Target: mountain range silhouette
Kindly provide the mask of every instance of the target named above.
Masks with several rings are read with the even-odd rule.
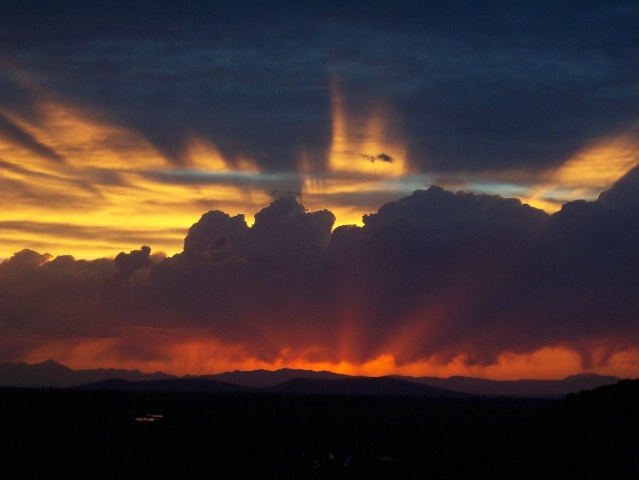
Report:
[[[100,390],[196,392],[254,392],[312,394],[438,396],[484,395],[491,396],[561,396],[616,383],[621,379],[617,377],[592,374],[579,374],[559,380],[529,380],[503,381],[457,376],[447,378],[394,376],[378,377],[352,376],[325,371],[316,372],[309,370],[295,369],[236,371],[210,375],[179,377],[161,372],[145,373],[138,370],[104,369],[74,370],[52,360],[36,364],[16,363],[0,363],[0,387],[57,388],[76,388]]]

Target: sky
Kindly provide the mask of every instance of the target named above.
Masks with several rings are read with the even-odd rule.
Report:
[[[374,375],[397,373],[419,376],[465,375],[492,378],[559,378],[584,371],[636,378],[639,367],[637,320],[638,159],[637,4],[630,1],[444,2],[320,2],[0,1],[0,334],[0,361],[41,361],[52,358],[75,368],[115,367],[197,374],[239,369],[295,367]]]

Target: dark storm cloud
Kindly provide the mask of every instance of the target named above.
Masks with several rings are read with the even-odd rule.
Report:
[[[255,227],[247,228],[242,218],[211,212],[193,226],[185,241],[185,252],[164,262],[152,273],[151,289],[178,311],[189,309],[198,323],[203,322],[230,340],[263,339],[265,328],[291,344],[317,343],[327,345],[338,341],[340,329],[348,325],[360,325],[350,353],[357,361],[374,358],[388,348],[388,339],[413,326],[413,336],[396,355],[399,361],[409,361],[434,355],[449,360],[464,351],[470,363],[489,364],[503,351],[529,352],[550,345],[568,346],[579,350],[588,364],[592,342],[607,345],[610,353],[620,346],[632,348],[634,319],[636,315],[637,257],[636,183],[626,178],[595,202],[571,202],[552,217],[515,200],[492,196],[454,193],[434,187],[381,207],[378,213],[366,217],[364,227],[339,227],[331,234],[328,246],[323,241],[330,233],[331,215],[327,212],[305,213],[291,198],[280,199],[257,215]],[[258,348],[261,355],[275,355],[277,351],[265,352],[263,346]]]
[[[588,143],[629,127],[636,121],[636,4],[626,0],[611,2],[538,2],[516,5],[509,2],[430,2],[416,5],[411,2],[290,3],[270,2],[236,6],[233,2],[182,2],[178,5],[143,2],[78,3],[57,1],[55,7],[25,1],[8,5],[1,21],[0,54],[12,73],[1,76],[2,107],[24,110],[42,90],[71,104],[94,108],[117,124],[140,133],[177,165],[186,162],[185,149],[193,135],[214,142],[228,163],[249,156],[264,170],[295,170],[303,150],[312,165],[324,165],[331,140],[330,80],[337,77],[343,91],[346,111],[354,122],[364,122],[375,102],[392,105],[398,114],[390,120],[407,143],[409,160],[415,169],[474,171],[519,168],[541,168],[559,164]],[[15,102],[13,92],[17,90],[26,102]],[[24,78],[37,88],[29,90]]]
[[[328,211],[309,212],[291,196],[279,198],[257,214],[251,228],[242,215],[231,216],[219,211],[210,211],[189,229],[182,253],[166,259],[152,254],[149,247],[118,255],[115,260],[76,261],[71,257],[51,258],[31,251],[22,251],[0,265],[0,315],[3,332],[60,336],[82,335],[95,326],[100,332],[117,331],[125,326],[204,328],[223,341],[246,344],[249,353],[267,361],[278,357],[282,348],[321,347],[320,359],[366,361],[392,350],[398,363],[434,358],[445,363],[463,354],[468,364],[489,365],[503,352],[530,353],[545,347],[565,346],[581,353],[585,368],[621,350],[636,348],[638,262],[636,240],[639,235],[637,181],[637,168],[596,200],[570,202],[553,216],[509,198],[450,192],[434,186],[382,206],[377,213],[366,216],[363,227],[340,227],[331,232],[334,216]],[[344,331],[352,331],[348,351],[343,351]]]
[[[104,318],[102,304],[98,285],[114,273],[113,262],[109,260],[77,261],[71,256],[61,256],[51,260],[51,256],[24,249],[0,264],[0,289],[3,293],[0,299],[0,330],[10,346],[12,337],[49,338],[71,338],[88,334],[98,336],[106,332],[113,334],[115,322]]]

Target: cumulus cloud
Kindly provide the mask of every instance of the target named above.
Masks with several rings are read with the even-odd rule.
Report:
[[[593,368],[622,351],[636,349],[637,278],[637,169],[593,202],[573,201],[552,216],[513,199],[428,188],[381,207],[378,212],[365,217],[363,227],[345,226],[331,230],[335,217],[328,211],[309,212],[293,196],[280,197],[258,213],[251,228],[242,217],[211,210],[189,229],[182,252],[169,258],[154,256],[149,247],[118,255],[114,260],[79,261],[23,250],[0,265],[0,323],[7,352],[16,352],[15,338],[55,338],[91,335],[119,335],[125,328],[184,329],[210,336],[223,345],[241,345],[243,353],[264,361],[278,359],[284,350],[311,360],[363,362],[391,354],[399,364],[426,360],[445,364],[461,357],[467,365],[493,365],[505,353],[526,354],[546,348],[567,348],[580,353],[584,368]]]
[[[3,343],[10,349],[13,341],[25,341],[95,335],[113,334],[114,323],[105,318],[101,292],[103,282],[114,274],[113,262],[109,260],[77,261],[72,256],[61,256],[54,258],[47,254],[41,254],[28,250],[23,250],[0,264],[0,290],[2,294],[0,301],[0,326],[4,339]]]

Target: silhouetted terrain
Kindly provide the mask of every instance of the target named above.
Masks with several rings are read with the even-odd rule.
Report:
[[[176,393],[35,389],[0,389],[2,478],[134,478],[214,478],[237,479],[271,478],[288,479],[323,478],[327,479],[610,478],[638,478],[635,456],[639,414],[639,381],[633,380],[573,395],[561,400],[545,398],[499,398],[481,397],[453,398],[243,393]]]
[[[178,377],[160,372],[148,374],[138,370],[106,369],[73,370],[52,360],[36,364],[27,364],[23,362],[14,363],[8,362],[0,363],[0,386],[17,387],[50,387],[61,388],[86,384],[116,378],[133,381],[169,379]]]
[[[450,390],[476,395],[525,396],[537,395],[542,396],[564,396],[570,393],[577,393],[583,390],[593,389],[602,386],[616,383],[621,379],[613,376],[605,376],[584,373],[567,377],[560,380],[537,380],[533,379],[517,380],[495,380],[458,376],[454,376],[446,378],[428,377],[409,377],[397,376],[396,378],[420,383]]]
[[[267,387],[275,385],[298,378],[315,379],[324,379],[329,380],[343,378],[349,378],[350,375],[338,374],[328,371],[323,371],[317,372],[310,370],[284,368],[274,371],[262,370],[246,371],[235,371],[205,376],[203,377],[242,385],[257,387]]]
[[[255,388],[207,379],[195,378],[181,378],[177,379],[148,380],[142,381],[131,381],[120,379],[111,379],[74,387],[73,388],[77,390],[102,391],[143,392],[162,392],[185,393],[223,393],[256,392]]]
[[[511,396],[561,396],[618,382],[620,378],[590,374],[579,374],[560,380],[530,380],[502,381],[456,376],[445,378],[392,376],[398,380],[425,385],[454,392],[476,395]],[[119,379],[131,382],[144,382],[175,379],[180,381],[179,377],[159,372],[148,374],[137,370],[105,369],[79,370],[75,371],[52,360],[30,365],[24,363],[0,363],[0,387],[55,387],[59,388],[95,384],[102,381]],[[293,389],[293,385],[275,387],[291,380],[304,379],[316,381],[362,378],[325,371],[318,372],[299,369],[280,369],[276,371],[259,370],[226,372],[218,374],[197,376],[187,375],[180,378],[184,380],[211,380],[241,386],[260,388],[268,387]],[[211,384],[185,381],[170,386],[169,382],[136,386],[123,383],[116,387],[117,383],[104,384],[104,388],[128,390],[163,390],[180,391],[179,385],[185,385],[185,391],[244,391],[244,389],[215,387]],[[322,388],[321,382],[311,387],[316,389],[329,388],[326,383]],[[403,385],[404,390],[420,391],[418,387],[410,387]],[[366,384],[367,380],[361,380],[360,384]],[[298,384],[295,388],[300,389],[302,384]],[[300,393],[314,393],[310,390]],[[100,387],[96,385],[90,388]]]
[[[240,385],[203,378],[191,377],[189,378],[140,381],[130,381],[119,379],[112,379],[79,386],[73,388],[79,390],[135,392],[170,392],[197,393],[214,392],[235,393],[244,392],[279,394],[314,395],[388,396],[463,397],[467,395],[413,382],[404,381],[389,377],[370,378],[366,377],[350,377],[331,379],[319,379],[297,378],[285,381],[280,384],[261,388]]]
[[[390,377],[369,378],[365,377],[352,377],[350,378],[328,379],[318,379],[296,378],[271,387],[265,387],[264,391],[274,393],[317,395],[357,395],[380,396],[417,396],[440,397],[464,397],[468,395],[417,383],[405,381]]]
[[[562,401],[554,403],[532,415],[514,435],[523,448],[513,448],[511,454],[512,478],[575,478],[575,472],[581,473],[580,478],[639,479],[639,462],[637,458],[637,441],[639,437],[639,380],[623,380],[616,384],[569,395]]]

